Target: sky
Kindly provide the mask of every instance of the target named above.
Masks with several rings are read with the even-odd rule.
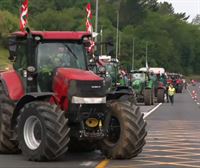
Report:
[[[163,2],[165,1],[171,3],[174,8],[174,9],[176,13],[186,12],[186,15],[190,15],[190,18],[188,20],[189,22],[192,21],[193,18],[198,14],[200,14],[200,0],[158,0],[158,2]]]

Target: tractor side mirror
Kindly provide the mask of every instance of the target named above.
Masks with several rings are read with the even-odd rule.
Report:
[[[9,58],[7,58],[11,61],[14,61],[17,55],[17,47],[16,38],[11,37],[11,38],[8,39],[8,44],[9,54]]]

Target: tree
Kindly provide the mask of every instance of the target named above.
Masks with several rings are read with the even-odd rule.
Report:
[[[9,33],[10,33],[17,30],[19,26],[18,20],[17,17],[16,17],[9,12],[7,11],[0,11],[0,21],[1,19],[0,26],[0,41],[2,45],[6,46],[6,39]]]
[[[173,15],[174,13],[174,9],[171,3],[165,2],[161,3],[159,3],[158,6],[158,13],[160,13],[162,15]]]
[[[193,18],[192,23],[192,24],[196,25],[200,25],[200,14],[197,14],[195,18]]]
[[[136,25],[142,23],[143,19],[144,21],[145,14],[146,14],[144,9],[142,5],[139,2],[139,0],[122,0],[120,4],[120,10],[119,8],[120,18],[120,28],[122,28],[126,26],[127,25]]]

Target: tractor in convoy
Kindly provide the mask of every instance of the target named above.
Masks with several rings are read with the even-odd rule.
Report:
[[[149,74],[147,71],[136,70],[132,70],[134,71],[131,71],[129,75],[130,75],[131,83],[132,88],[135,90],[137,98],[137,102],[144,102],[145,105],[153,105],[154,103],[154,87],[152,79],[150,79]]]
[[[183,78],[181,74],[175,73],[168,73],[168,83],[172,83],[175,88],[177,94],[178,93],[182,93],[184,85],[183,80]]]
[[[13,65],[13,70],[2,72],[0,74],[0,153],[18,153],[20,150],[24,156],[29,160],[36,161],[51,161],[59,158],[68,151],[83,152],[92,151],[98,149],[108,158],[117,159],[129,159],[138,155],[142,150],[145,144],[146,128],[146,123],[138,107],[127,100],[119,98],[126,96],[126,93],[116,96],[115,92],[107,94],[105,87],[105,80],[88,69],[88,60],[85,47],[85,43],[91,38],[91,33],[83,32],[30,31],[28,28],[26,32],[13,32],[9,38],[9,50],[10,54],[9,58]]]
[[[112,49],[110,49],[107,53],[108,47],[113,45],[112,44],[111,42],[102,42],[99,44],[97,44],[97,48],[98,46],[99,45],[104,46],[106,49],[106,54],[104,55],[97,55],[90,60],[93,66],[89,66],[91,67],[90,69],[105,80],[106,86],[107,96],[108,100],[111,95],[112,98],[114,94],[115,98],[116,99],[125,100],[129,101],[136,106],[136,96],[135,92],[131,86],[129,84],[128,74],[126,72],[118,59],[114,58],[111,58],[113,57],[109,55],[112,51]]]
[[[94,66],[96,71],[93,71],[97,74],[105,79],[107,95],[107,98],[112,97],[115,95],[115,99],[118,99],[125,100],[129,101],[136,106],[136,94],[132,87],[129,84],[128,74],[122,69],[120,64],[119,60],[110,56],[104,55],[100,56],[97,56],[99,57],[95,60],[92,60],[95,62],[95,66]]]
[[[165,94],[167,90],[166,91],[167,84],[167,80],[165,74],[165,70],[164,68],[154,67],[150,67],[149,69],[148,67],[148,72],[151,80],[153,81],[154,91],[154,96],[157,98],[157,102],[160,103],[164,103],[165,99]],[[143,71],[147,71],[147,69],[145,68],[141,68],[138,70]]]

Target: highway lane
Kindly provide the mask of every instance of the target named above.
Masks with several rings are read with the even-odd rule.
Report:
[[[194,136],[198,135],[197,131],[200,131],[196,128],[196,124],[200,126],[200,116],[195,111],[199,110],[198,106],[194,101],[189,93],[195,88],[200,91],[199,84],[195,87],[189,86],[187,91],[184,90],[184,94],[177,94],[175,98],[175,103],[173,107],[169,104],[164,104],[146,118],[148,124],[147,128],[148,130],[147,143],[142,154],[135,158],[130,160],[119,161],[115,160],[109,161],[107,167],[133,167],[137,166],[138,168],[143,167],[156,167],[165,166],[170,167],[174,157],[180,157],[179,155],[177,156],[166,153],[169,149],[176,150],[175,148],[176,144],[173,145],[174,141],[177,141],[176,137],[182,137],[181,141],[184,141],[184,136],[192,137],[193,139],[197,138]],[[0,168],[15,168],[13,167],[22,168],[51,168],[55,167],[62,168],[74,168],[81,167],[79,168],[90,167],[92,168],[98,166],[104,158],[99,151],[96,151],[91,153],[73,154],[69,153],[65,155],[62,159],[56,162],[47,162],[39,163],[27,161],[25,159],[22,155],[0,155]],[[140,104],[140,108],[143,113],[146,114],[159,104],[156,104],[153,106],[145,106],[142,104]],[[171,133],[173,136],[171,139],[165,136]],[[181,131],[174,130],[174,126],[181,130]],[[199,143],[194,140],[193,145]],[[184,143],[184,145],[192,143],[190,142]],[[193,157],[199,157],[198,153]],[[183,160],[186,157],[181,156]],[[193,131],[189,130],[194,127]],[[175,163],[171,166],[174,167]],[[193,120],[197,120],[194,123]],[[193,150],[192,146],[190,149]],[[197,148],[199,146],[194,146]],[[187,128],[185,131],[185,127]],[[190,132],[190,134],[187,133]]]
[[[88,153],[75,153],[77,154],[67,153],[61,160],[54,162],[38,162],[40,163],[28,161],[20,154],[16,155],[0,155],[0,168],[93,168],[101,162],[104,158],[99,151],[94,151],[96,152]],[[145,106],[142,104],[140,104],[141,108],[141,111],[146,114],[149,111],[153,108],[155,107],[153,106]]]
[[[151,114],[146,118],[148,131],[147,142],[143,151],[139,156],[130,160],[122,160],[124,161],[114,160],[108,162],[107,168],[134,168],[132,167],[141,168],[194,168],[192,167],[200,168],[200,108],[198,104],[193,100],[191,95],[189,91],[191,91],[194,89],[198,91],[198,98],[200,98],[199,90],[200,92],[199,83],[195,86],[189,86],[188,90],[184,90],[182,94],[175,94],[175,102],[174,106],[169,103],[162,104],[155,112]]]

